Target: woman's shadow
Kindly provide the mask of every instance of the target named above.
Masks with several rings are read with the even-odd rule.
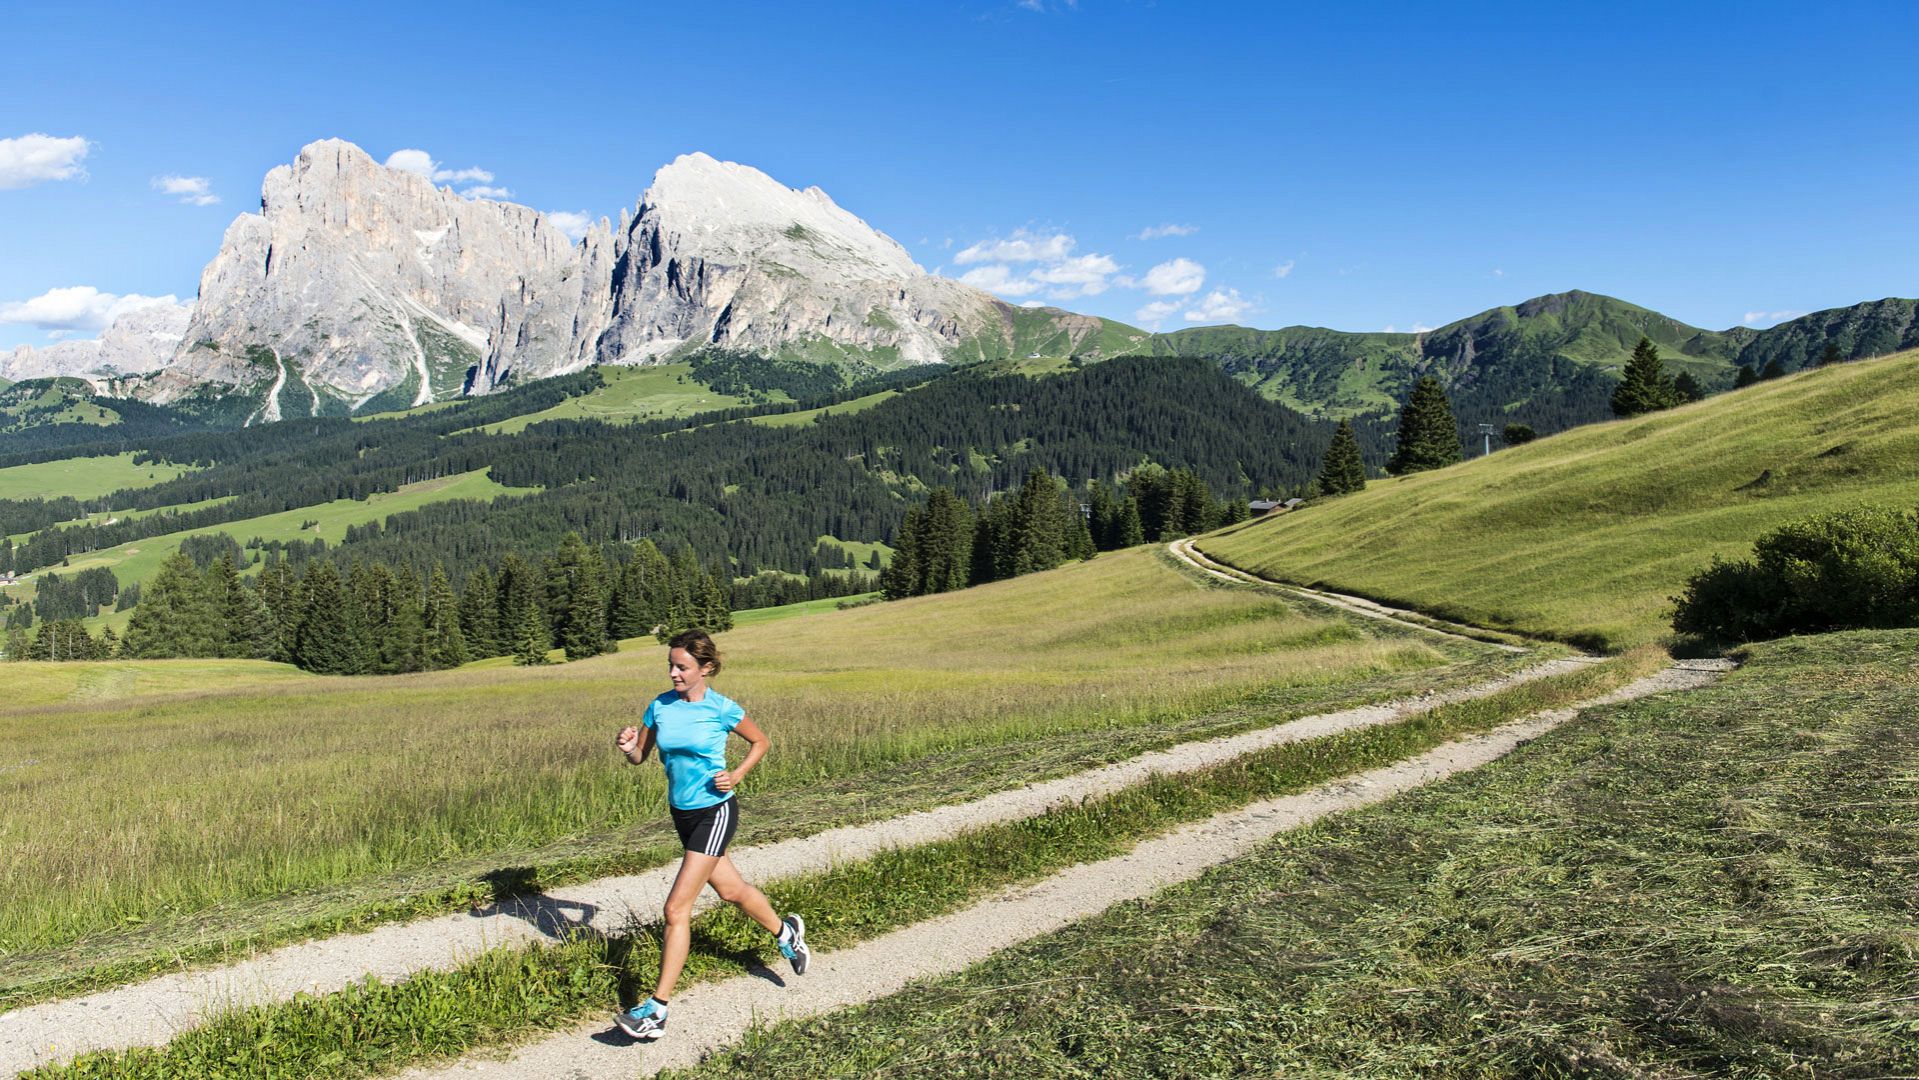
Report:
[[[642,935],[657,938],[658,926],[634,926],[629,933],[609,935],[592,925],[600,909],[589,903],[556,899],[541,892],[536,885],[537,872],[528,866],[491,871],[482,878],[493,892],[492,902],[470,910],[474,918],[505,916],[523,919],[549,941],[560,942],[584,939],[594,942],[603,964],[617,974],[617,999],[621,1009],[631,1008],[652,988],[631,965],[635,943]],[[734,947],[708,933],[696,921],[693,933],[692,952],[725,960],[745,969],[748,974],[783,987],[786,980],[767,966],[757,951]],[[637,1042],[615,1026],[591,1036],[595,1041],[610,1045],[630,1045]]]

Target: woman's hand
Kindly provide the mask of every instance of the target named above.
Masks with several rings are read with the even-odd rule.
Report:
[[[731,793],[739,781],[731,771],[720,771],[713,779],[713,784],[720,792]]]
[[[627,726],[620,731],[616,738],[616,746],[623,753],[629,756],[639,749],[640,741],[639,729],[634,726]]]

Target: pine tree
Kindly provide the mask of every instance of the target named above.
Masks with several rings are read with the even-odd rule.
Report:
[[[469,577],[459,599],[459,618],[463,641],[471,657],[489,657],[502,655],[505,651],[500,639],[498,590],[492,571],[482,563]]]
[[[1322,494],[1335,496],[1363,490],[1366,483],[1364,464],[1359,445],[1349,420],[1341,419],[1328,445],[1318,482]]]
[[[916,594],[923,595],[950,591],[966,587],[969,582],[972,546],[975,528],[971,512],[964,502],[948,488],[940,488],[933,491],[918,521],[918,528],[914,535],[913,561],[916,565]]]
[[[1117,548],[1134,547],[1145,543],[1145,534],[1138,500],[1129,496],[1124,502],[1121,512],[1117,529]]]
[[[560,642],[570,661],[608,652],[604,571],[600,553],[584,546],[577,534],[569,533],[557,560],[564,583],[564,605],[559,633]]]
[[[1828,366],[1842,362],[1841,352],[1836,342],[1829,340],[1825,344],[1819,359],[1817,362],[1818,366]]]
[[[304,669],[323,674],[359,674],[366,670],[366,653],[359,632],[357,606],[350,603],[346,588],[332,562],[316,559],[308,563],[301,581],[301,615],[294,646],[294,662]]]
[[[1678,402],[1679,396],[1672,380],[1664,374],[1663,363],[1654,344],[1643,335],[1636,345],[1622,373],[1622,380],[1611,396],[1611,409],[1618,417],[1631,417],[1669,408]]]
[[[1444,392],[1436,378],[1425,375],[1419,380],[1401,411],[1395,451],[1387,470],[1397,476],[1443,467],[1456,463],[1462,458],[1457,425]]]
[[[1046,570],[1060,565],[1065,556],[1065,527],[1057,484],[1051,475],[1036,468],[1029,473],[1018,494],[1014,505],[1011,538],[1011,577]]]
[[[424,610],[425,634],[425,666],[430,670],[456,667],[468,660],[469,654],[460,619],[459,601],[455,596],[443,567],[436,562],[428,584]]]
[[[130,622],[125,647],[129,656],[139,658],[192,657],[218,656],[221,613],[208,596],[204,579],[187,553],[178,550],[163,563],[158,573],[146,587]]]
[[[923,509],[916,505],[908,508],[903,521],[892,542],[893,554],[888,565],[881,575],[881,587],[886,600],[898,600],[922,594],[922,576],[919,555],[919,541],[924,515]]]
[[[1761,380],[1759,376],[1749,364],[1741,364],[1738,369],[1734,382],[1734,389],[1744,388],[1752,385]]]
[[[1768,361],[1760,372],[1758,377],[1760,381],[1768,381],[1778,379],[1787,373],[1778,357],[1774,357]]]
[[[1678,403],[1684,403],[1700,401],[1706,396],[1703,387],[1690,372],[1682,372],[1672,381]]]
[[[1090,504],[1084,511],[1078,496],[1069,489],[1061,492],[1063,519],[1065,530],[1064,555],[1068,560],[1081,561],[1093,559],[1098,552],[1090,528]]]
[[[542,666],[550,663],[548,652],[550,645],[549,631],[538,605],[529,604],[522,607],[513,635],[513,655],[515,666]]]
[[[272,623],[271,647],[266,658],[281,662],[292,662],[300,615],[299,584],[288,564],[275,558],[266,562],[256,580],[256,589],[268,612]]]

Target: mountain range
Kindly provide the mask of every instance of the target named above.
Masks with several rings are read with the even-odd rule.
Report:
[[[1611,297],[1571,290],[1489,310],[1423,333],[1357,333],[1301,326],[1270,330],[1210,326],[1162,334],[1056,308],[1019,307],[916,266],[904,248],[815,189],[791,190],[756,169],[694,153],[660,168],[633,212],[593,224],[576,241],[542,213],[516,204],[465,198],[416,174],[384,166],[349,142],[323,139],[265,177],[259,212],[232,221],[191,305],[155,305],[125,313],[98,338],[0,354],[0,377],[85,376],[98,394],[177,406],[211,421],[239,424],[410,407],[604,364],[657,364],[711,347],[848,367],[862,373],[916,364],[964,364],[1037,354],[1097,360],[1125,354],[1207,357],[1268,397],[1318,417],[1388,412],[1420,375],[1435,374],[1458,398],[1555,427],[1593,418],[1616,370],[1642,335],[1710,390],[1729,385],[1737,365],[1803,367],[1833,342],[1847,359],[1919,345],[1915,300],[1888,299],[1806,316],[1767,330],[1705,330]]]

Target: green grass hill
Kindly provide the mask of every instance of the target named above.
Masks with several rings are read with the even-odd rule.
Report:
[[[1198,546],[1213,558],[1274,578],[1326,586],[1427,610],[1468,622],[1612,649],[1659,640],[1669,635],[1670,596],[1712,556],[1743,556],[1757,537],[1791,519],[1864,503],[1911,507],[1919,495],[1919,351],[1817,369],[1645,417],[1592,425],[1454,467],[1370,484],[1365,491],[1206,537]]]

